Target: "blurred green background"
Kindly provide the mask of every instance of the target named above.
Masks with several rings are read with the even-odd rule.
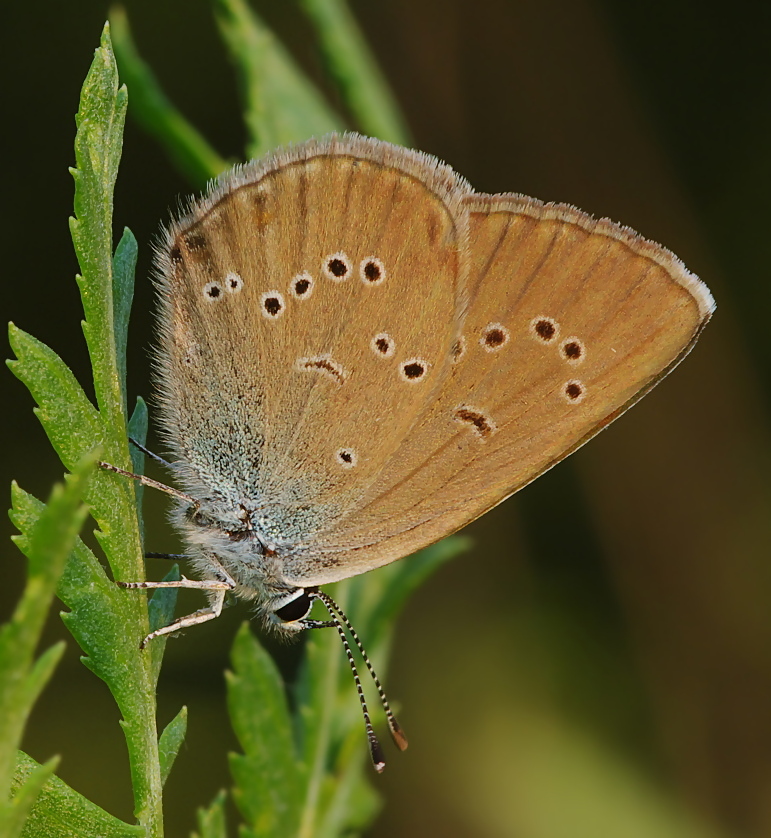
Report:
[[[482,192],[519,191],[622,221],[672,249],[713,289],[719,310],[691,356],[641,404],[575,456],[469,528],[475,548],[446,567],[415,596],[400,622],[387,687],[412,742],[407,755],[392,755],[385,776],[374,779],[387,803],[372,835],[518,838],[771,836],[771,499],[768,492],[770,279],[771,3],[717,5],[685,0],[393,0],[387,4],[355,0],[351,5],[406,113],[417,146],[446,160]],[[78,94],[109,8],[102,1],[49,2],[3,4],[0,13],[4,114],[3,315],[55,348],[87,386],[89,376],[67,219],[71,211],[74,120]],[[237,747],[226,714],[222,673],[234,632],[249,611],[235,606],[219,620],[169,645],[159,691],[162,724],[184,703],[190,707],[189,737],[166,787],[170,838],[189,834],[195,810],[229,782],[226,753]],[[137,44],[175,103],[224,155],[238,160],[244,141],[236,86],[206,0],[130,0],[126,6]],[[107,689],[80,664],[74,643],[53,613],[46,638],[67,637],[69,652],[33,713],[25,745],[36,759],[63,754],[59,776],[115,815],[131,820],[127,759],[114,705]],[[129,90],[129,120],[116,195],[115,224],[131,226],[141,246],[129,351],[129,396],[149,395],[151,334],[150,240],[189,187],[132,119]],[[8,371],[2,373],[2,477],[44,498],[62,469],[31,412],[31,399]],[[255,5],[314,79],[324,82],[311,28],[292,2],[262,0]],[[165,499],[147,493],[147,548],[172,551],[179,546],[164,518]],[[6,540],[0,614],[5,619],[22,588],[24,561]],[[298,650],[278,650],[288,673]],[[150,562],[151,579],[168,569]]]

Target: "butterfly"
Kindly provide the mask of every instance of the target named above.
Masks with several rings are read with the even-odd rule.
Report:
[[[287,636],[307,628],[336,627],[345,644],[359,689],[375,768],[384,766],[346,639],[347,617],[320,586],[394,562],[465,526],[570,454],[618,417],[672,370],[690,350],[715,307],[710,291],[672,253],[623,226],[593,218],[566,204],[546,204],[518,194],[482,195],[437,158],[353,133],[308,141],[229,171],[168,228],[156,254],[161,323],[156,363],[161,429],[172,453],[171,468],[182,490],[160,486],[178,499],[173,517],[200,578],[172,583],[121,583],[128,587],[186,586],[206,591],[210,606],[152,632],[144,641],[216,618],[228,593],[254,602],[266,625]],[[401,748],[407,743],[365,654],[365,661],[378,686],[393,737]],[[308,617],[315,599],[325,604],[331,619],[319,622]]]

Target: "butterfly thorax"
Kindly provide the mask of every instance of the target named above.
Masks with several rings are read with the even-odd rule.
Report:
[[[272,617],[300,588],[284,579],[280,550],[270,543],[253,523],[254,511],[245,504],[232,505],[215,499],[202,499],[196,505],[182,504],[172,513],[172,521],[188,545],[191,561],[204,578],[218,578],[235,583],[232,592],[238,598],[254,601],[260,613],[272,628],[276,623]]]

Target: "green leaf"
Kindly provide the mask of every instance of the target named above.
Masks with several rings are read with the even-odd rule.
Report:
[[[183,706],[171,722],[164,728],[159,741],[159,752],[162,784],[165,784],[186,734],[187,728],[187,707]]]
[[[301,5],[316,27],[327,68],[358,126],[364,133],[396,144],[410,145],[409,131],[395,99],[345,0],[301,0]]]
[[[0,817],[0,833],[6,838],[14,838],[21,835],[29,821],[33,820],[30,816],[33,807],[37,801],[44,786],[50,779],[59,763],[59,757],[54,757],[43,764],[34,767],[26,777],[23,783],[17,789],[14,785],[14,795],[7,806],[4,816]],[[27,828],[26,832],[28,835],[31,830]]]
[[[170,102],[149,66],[141,58],[133,41],[126,13],[122,7],[113,7],[109,13],[115,51],[121,76],[131,92],[131,114],[151,136],[156,138],[178,170],[199,188],[226,168],[228,164]]]
[[[144,445],[146,440],[148,427],[148,413],[146,404],[142,398],[138,397],[128,425],[128,433],[130,438]],[[144,545],[144,522],[142,514],[142,508],[144,489],[142,484],[136,481],[134,489],[136,499],[137,517],[139,528],[140,541]],[[140,475],[144,474],[144,453],[134,445],[130,445],[129,450],[131,458],[131,466],[134,473]],[[165,643],[162,648],[165,649]]]
[[[308,767],[303,797],[302,834],[312,836],[337,836],[370,824],[380,806],[379,797],[373,792],[366,778],[372,770],[366,746],[361,709],[348,665],[336,632],[332,629],[310,631],[296,689],[298,732],[303,758]],[[442,564],[466,548],[468,540],[456,536],[439,543],[401,561],[330,586],[330,592],[355,627],[382,682],[396,615],[414,589]],[[376,693],[368,686],[369,676],[363,664],[359,661],[358,666],[364,687],[371,697],[368,702],[373,721],[379,727],[383,715]]]
[[[16,754],[32,706],[50,677],[64,650],[64,644],[55,644],[34,662],[34,654],[60,578],[64,570],[65,563],[87,514],[80,500],[95,464],[92,456],[81,463],[66,485],[54,487],[49,504],[42,509],[24,544],[29,561],[27,583],[21,599],[10,621],[0,628],[0,835],[7,836],[18,834],[28,811],[42,785],[53,770],[53,764],[37,772],[27,787],[23,788],[17,801],[7,801]]]
[[[148,602],[149,624],[150,632],[170,624],[174,618],[179,588],[157,588]],[[151,665],[154,685],[157,685],[168,636],[162,636],[153,640],[149,647],[151,658]],[[178,565],[174,564],[171,569],[162,580],[164,581],[179,581],[181,577]]]
[[[143,826],[126,824],[95,805],[56,777],[51,777],[44,785],[30,814],[22,838],[98,838],[147,838]],[[14,788],[19,789],[42,767],[23,752],[19,752],[14,779]],[[53,768],[46,763],[45,769]]]
[[[70,170],[75,182],[75,217],[70,219],[70,229],[81,271],[78,281],[85,317],[83,328],[91,359],[97,404],[103,417],[113,428],[123,421],[122,383],[119,378],[114,327],[116,313],[114,309],[112,273],[113,264],[112,235],[113,191],[122,149],[122,137],[127,101],[126,88],[118,88],[118,74],[106,26],[82,90],[79,109],[76,118],[77,131],[75,143],[76,168]],[[108,449],[104,454],[113,455]]]
[[[9,332],[9,342],[18,359],[7,362],[12,372],[26,385],[39,407],[36,413],[49,439],[66,467],[72,469],[85,454],[105,442],[104,430],[99,414],[88,399],[72,373],[54,351],[10,323]]]
[[[288,836],[297,834],[302,771],[296,752],[292,722],[282,681],[273,661],[251,634],[248,625],[244,624],[238,633],[233,646],[231,657],[234,671],[227,673],[228,703],[232,724],[243,751],[243,755],[230,755],[230,766],[236,785],[232,796],[249,827],[241,834],[251,836]]]
[[[238,73],[244,107],[244,117],[249,136],[247,147],[247,157],[258,157],[275,147],[344,128],[344,123],[326,103],[321,93],[305,75],[282,44],[244,0],[216,0],[215,6],[219,28]]]
[[[191,838],[227,838],[227,834],[225,814],[224,808],[227,797],[225,790],[221,790],[214,799],[208,809],[200,808],[197,811],[197,818],[199,831],[192,834]]]
[[[113,259],[113,312],[116,352],[116,361],[122,396],[123,412],[127,411],[126,382],[126,353],[129,317],[134,293],[134,280],[138,249],[136,240],[129,229],[125,228]]]
[[[95,410],[61,360],[48,348],[14,328],[10,334],[18,359],[12,369],[25,382],[40,405],[38,414],[48,435],[69,469],[81,454],[99,444],[108,463],[130,470],[125,403],[125,346],[128,311],[131,300],[136,245],[128,232],[112,257],[112,221],[113,189],[120,159],[127,92],[118,86],[117,70],[106,26],[81,93],[76,123],[75,219],[71,219],[71,231],[82,274],[79,283],[85,315],[84,331],[90,355],[99,410]],[[130,764],[136,816],[152,838],[162,835],[161,785],[154,687],[159,653],[139,652],[139,641],[150,631],[144,594],[119,590],[107,577],[98,559],[78,540],[60,581],[59,596],[71,610],[63,619],[87,656],[82,661],[109,686],[122,714]],[[104,470],[95,474],[84,496],[100,528],[95,533],[116,579],[137,580],[144,576],[143,552],[133,480]],[[43,506],[16,488],[13,517],[20,530],[19,546],[27,550]],[[147,422],[141,404],[136,417],[139,426]]]

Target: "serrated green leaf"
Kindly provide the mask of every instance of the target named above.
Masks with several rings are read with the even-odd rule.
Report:
[[[244,624],[236,636],[231,655],[234,672],[227,673],[228,703],[232,725],[244,753],[230,756],[231,772],[235,782],[233,798],[247,823],[250,836],[287,836],[296,835],[299,817],[302,768],[298,761],[292,730],[292,723],[282,680],[271,658],[251,634],[248,625]]]
[[[344,651],[334,630],[312,630],[306,644],[305,655],[296,686],[297,720],[301,752],[308,767],[303,794],[302,834],[316,838],[341,835],[370,823],[380,804],[364,773],[371,770],[360,707]],[[330,586],[330,593],[352,622],[380,678],[384,679],[387,656],[396,616],[411,593],[439,566],[466,548],[467,540],[453,536],[402,561]],[[368,684],[370,679],[362,661],[356,663],[366,691],[370,694],[369,709],[375,723],[384,718],[377,695]],[[381,740],[389,736],[383,731]]]
[[[15,838],[23,833],[28,834],[33,830],[29,828],[25,829],[30,819],[30,813],[44,786],[49,780],[58,766],[59,758],[53,757],[45,763],[37,766],[30,771],[25,780],[18,788],[14,788],[14,795],[0,814],[0,834],[5,838]]]
[[[136,687],[127,676],[139,677],[137,671],[142,665],[138,646],[141,637],[128,637],[124,626],[131,618],[127,611],[133,607],[130,592],[120,590],[107,577],[99,561],[80,539],[76,539],[57,591],[60,598],[71,610],[63,616],[63,620],[87,656],[84,660],[87,667],[107,683],[123,710],[123,705],[133,706],[132,694]],[[44,508],[43,503],[14,486],[13,497],[12,521],[22,534],[14,539],[25,554],[30,548],[30,534]]]
[[[131,92],[131,114],[151,136],[155,137],[166,151],[175,167],[196,186],[200,188],[209,180],[227,168],[228,164],[170,102],[151,69],[140,56],[133,41],[126,13],[122,7],[112,7],[110,14],[113,42],[121,76]]]
[[[112,247],[112,197],[121,151],[127,92],[120,88],[108,30],[106,26],[85,82],[76,119],[75,219],[71,219],[71,230],[82,273],[79,283],[85,315],[84,331],[92,364],[98,412],[94,409],[60,359],[46,347],[15,329],[11,337],[20,359],[13,368],[40,403],[39,414],[46,430],[68,468],[82,452],[100,444],[106,461],[121,468],[130,469],[124,390],[126,324],[132,291],[135,244],[127,232],[113,258]],[[152,838],[162,835],[161,787],[155,714],[154,678],[150,652],[140,653],[139,642],[149,631],[145,595],[117,589],[93,554],[78,541],[59,585],[59,596],[71,610],[63,619],[85,653],[84,664],[107,683],[123,716],[137,817]],[[95,475],[85,497],[100,528],[95,534],[117,579],[142,579],[144,563],[133,480],[103,469]],[[22,533],[17,542],[25,550],[42,509],[39,503],[17,489],[14,493],[14,520]]]
[[[198,832],[192,833],[191,838],[227,838],[227,832],[224,806],[227,798],[227,794],[225,790],[221,790],[215,797],[209,807],[205,809],[201,807],[197,811]]]
[[[183,706],[175,717],[164,729],[159,740],[159,752],[161,775],[161,780],[164,785],[170,773],[187,731],[187,707]]]
[[[216,0],[215,7],[219,29],[238,73],[242,96],[245,122],[249,136],[247,144],[247,157],[258,157],[275,147],[304,140],[310,137],[344,129],[344,122],[329,106],[318,89],[307,77],[281,43],[244,0]]]
[[[76,168],[71,170],[75,183],[75,217],[70,219],[70,229],[81,272],[78,282],[85,316],[83,329],[91,359],[97,405],[105,421],[114,428],[125,424],[117,359],[114,326],[112,223],[113,191],[122,150],[122,137],[127,101],[126,87],[119,88],[117,71],[109,36],[109,28],[105,26],[100,46],[97,50],[82,89],[79,108],[76,118],[77,132],[75,142]],[[113,453],[107,448],[105,453],[109,456]]]
[[[143,826],[126,824],[103,810],[54,776],[45,783],[30,814],[21,838],[108,838],[147,838]],[[20,788],[41,766],[20,750],[14,778],[14,789]]]
[[[71,371],[55,352],[33,337],[11,324],[9,328],[9,342],[18,360],[8,362],[9,369],[27,386],[39,407],[37,415],[57,453],[66,467],[70,469],[88,452],[105,443],[105,436],[101,417],[84,393]]]
[[[52,444],[67,468],[72,469],[81,458],[97,447],[117,454],[126,445],[125,432],[111,434],[103,419],[90,402],[67,366],[50,348],[11,324],[9,331],[9,340],[18,360],[9,362],[10,369],[28,388],[38,404],[37,415]],[[117,575],[137,577],[143,568],[137,530],[133,531],[122,522],[136,518],[134,487],[129,480],[99,471],[93,477],[86,491],[85,499],[94,517],[103,524],[112,521],[115,525],[106,527],[107,533],[115,532],[114,541],[124,549],[115,549],[112,543],[106,544],[106,552]],[[130,559],[122,569],[119,560],[122,555]]]
[[[323,55],[329,72],[361,131],[371,136],[397,144],[406,145],[410,143],[409,131],[395,99],[345,0],[301,0],[301,5],[314,24],[319,37]]]
[[[64,571],[65,563],[87,514],[80,500],[95,465],[93,456],[81,463],[66,485],[55,487],[47,506],[42,507],[25,543],[28,560],[28,579],[21,599],[10,621],[0,628],[0,835],[18,834],[27,811],[45,778],[42,771],[35,775],[16,803],[7,800],[17,749],[32,707],[62,654],[63,643],[52,647],[34,662],[34,655],[59,579]]]

